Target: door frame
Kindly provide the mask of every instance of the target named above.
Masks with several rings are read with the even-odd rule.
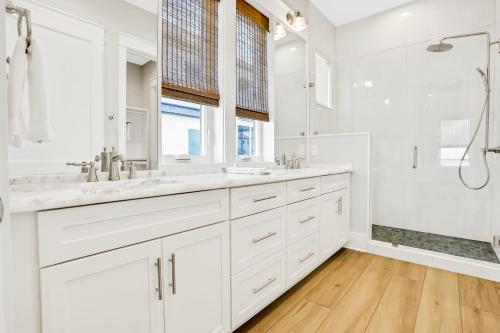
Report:
[[[0,333],[14,332],[12,316],[13,307],[8,308],[12,303],[11,290],[14,288],[9,288],[12,284],[12,262],[11,233],[8,192],[8,137],[7,114],[7,93],[6,66],[3,62],[6,57],[6,51],[5,38],[2,38],[0,44],[0,57],[2,64],[0,67],[0,197],[3,201],[4,211],[2,222],[0,224]],[[0,0],[0,36],[5,37],[6,30],[5,23],[5,0]]]

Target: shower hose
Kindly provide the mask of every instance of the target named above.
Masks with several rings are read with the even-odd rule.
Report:
[[[463,164],[476,138],[480,128],[482,122],[490,101],[491,91],[489,87],[485,76],[482,75],[485,88],[486,94],[484,105],[482,109],[481,115],[472,137],[460,161],[459,167],[458,169],[459,177],[464,186],[472,190],[480,190],[486,187],[490,180],[491,175],[490,170],[487,159],[487,146],[482,151],[482,155],[483,161],[486,171],[486,178],[484,182],[479,186],[475,187],[468,184],[465,180],[462,173]],[[480,73],[481,75],[481,70],[478,70]],[[490,124],[486,124],[487,127]]]

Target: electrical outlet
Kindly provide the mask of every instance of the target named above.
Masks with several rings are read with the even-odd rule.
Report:
[[[497,235],[493,236],[493,246],[496,247],[500,248],[500,235]]]

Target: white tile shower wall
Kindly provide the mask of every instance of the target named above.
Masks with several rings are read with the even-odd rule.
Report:
[[[496,9],[495,0],[470,1],[466,0],[420,0],[393,10],[337,28],[337,56],[338,60],[336,133],[372,132],[373,200],[373,223],[481,240],[490,240],[491,186],[484,191],[473,192],[464,188],[459,181],[456,166],[458,162],[455,156],[447,158],[443,155],[465,146],[478,119],[484,99],[484,90],[475,68],[485,66],[484,39],[454,40],[455,50],[442,54],[430,54],[425,47],[434,40],[449,34],[488,30],[495,35]],[[465,178],[476,185],[484,176],[479,150],[483,140],[478,140],[469,154],[469,165],[465,169]],[[418,147],[417,169],[413,169],[413,148]],[[485,133],[482,127],[479,138]]]
[[[356,233],[367,234],[371,211],[370,206],[370,160],[370,135],[366,133],[361,133],[357,134],[348,134],[332,135],[313,137],[310,140],[310,151],[312,151],[312,146],[316,146],[318,155],[309,157],[311,165],[322,164],[343,164],[352,165],[353,171],[351,178],[351,231]]]

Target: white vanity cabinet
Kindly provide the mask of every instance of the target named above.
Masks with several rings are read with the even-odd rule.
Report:
[[[41,274],[43,332],[58,333],[143,333],[184,332],[188,333],[205,332],[221,333],[229,331],[229,224],[225,222],[214,225],[143,243],[42,269]]]
[[[168,237],[163,240],[163,275],[165,318],[165,332],[205,333],[224,333],[229,331],[230,315],[230,269],[229,226],[226,222],[219,224],[191,231]]]
[[[345,173],[328,176],[318,176],[254,185],[170,195],[18,214],[13,216],[17,281],[14,289],[19,296],[16,301],[16,326],[19,332],[30,333],[227,333],[235,330],[304,278],[348,242],[350,220],[350,175]]]
[[[326,192],[321,196],[320,223],[320,252],[322,261],[326,260],[341,248],[349,241],[350,227],[350,201],[349,174],[322,177],[322,184],[326,184],[321,188]]]
[[[161,241],[157,240],[113,251],[42,269],[40,274],[41,282],[42,333],[135,333],[139,332],[150,333],[163,333],[163,302],[159,300],[157,288],[159,283],[156,262],[162,256]]]

